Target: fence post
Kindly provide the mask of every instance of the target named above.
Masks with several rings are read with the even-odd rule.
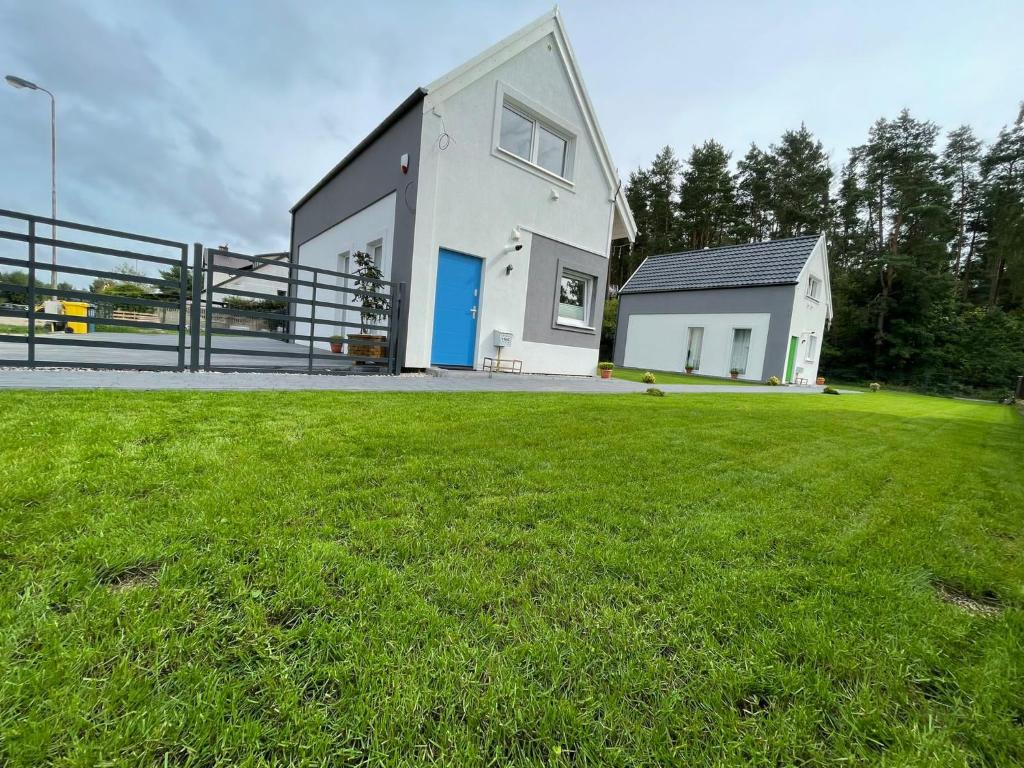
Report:
[[[313,370],[314,339],[315,335],[315,320],[318,277],[318,273],[313,271],[313,280],[310,309],[309,334],[309,347],[308,370],[311,374]]]
[[[212,295],[213,281],[213,255],[208,251],[205,267],[205,279],[206,287],[204,300],[206,315],[205,321],[204,344],[204,369],[209,370],[211,362],[211,347],[213,320],[213,299]]]
[[[402,301],[405,283],[393,283],[391,287],[391,311],[388,338],[389,373],[396,376],[400,371],[400,366],[398,361],[399,349],[399,340],[401,324]]]
[[[187,245],[182,245],[179,271],[178,345],[178,371],[185,371],[186,311],[187,307],[188,281],[189,269]],[[162,311],[163,319],[166,323],[166,311]]]
[[[203,246],[199,243],[193,243],[193,251],[191,297],[191,303],[189,317],[190,341],[190,369],[194,372],[199,371],[200,337],[201,315],[202,303],[200,298],[201,292],[201,282],[203,278]]]
[[[28,317],[28,364],[30,368],[35,368],[35,342],[36,270],[35,245],[35,221],[31,218],[28,223],[28,281],[27,285]]]
[[[1024,375],[1020,375],[1017,379],[1017,383],[1015,395],[1015,399],[1020,400],[1024,400]]]

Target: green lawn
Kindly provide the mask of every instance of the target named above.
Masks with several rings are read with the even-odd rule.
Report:
[[[1003,766],[1024,762],[1024,419],[1013,408],[903,395],[634,395],[0,392],[0,765],[365,765],[841,765]],[[986,610],[970,611],[940,598],[937,589],[974,596]]]
[[[671,372],[652,371],[655,375],[657,384],[713,385],[749,386],[762,383],[728,378],[722,378],[707,376],[682,374]],[[646,369],[616,368],[613,372],[613,378],[623,379],[628,381],[641,382]]]

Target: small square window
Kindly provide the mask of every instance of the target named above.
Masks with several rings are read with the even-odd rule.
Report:
[[[594,278],[574,272],[564,271],[560,278],[557,319],[558,323],[585,327],[589,327],[591,320],[591,309]]]
[[[816,301],[820,299],[822,285],[822,281],[818,278],[810,275],[808,285],[807,296]]]
[[[528,161],[531,159],[533,140],[534,122],[506,105],[502,111],[500,139],[500,147]]]

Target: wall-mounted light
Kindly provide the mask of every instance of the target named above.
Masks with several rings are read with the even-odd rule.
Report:
[[[514,268],[512,264],[508,264],[505,269],[506,275],[510,275]]]

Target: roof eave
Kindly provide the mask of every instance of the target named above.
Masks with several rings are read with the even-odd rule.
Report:
[[[428,92],[424,87],[418,87],[394,110],[315,185],[289,210],[293,214],[303,205],[326,185],[377,139],[403,117],[408,111],[421,102]]]

